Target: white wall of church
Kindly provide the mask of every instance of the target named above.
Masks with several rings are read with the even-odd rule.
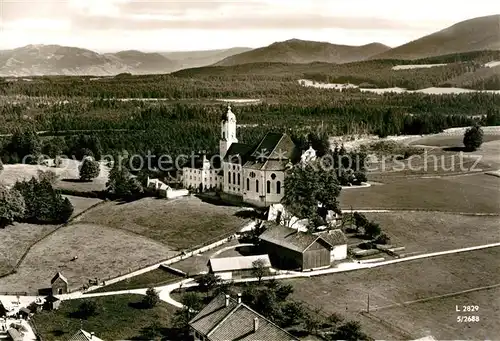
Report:
[[[224,175],[224,192],[232,194],[241,195],[243,188],[243,176],[242,171],[243,167],[239,164],[225,162],[223,163]]]
[[[249,203],[259,205],[265,205],[267,206],[273,203],[279,203],[283,197],[284,187],[284,181],[285,173],[282,171],[263,171],[243,168],[243,175],[244,180],[243,189],[243,200]]]

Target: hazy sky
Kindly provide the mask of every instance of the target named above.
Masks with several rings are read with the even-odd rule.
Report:
[[[28,1],[0,0],[0,49],[7,49],[32,44],[57,44],[83,47],[103,52],[131,49],[150,51],[196,50],[223,48],[237,46],[256,47],[264,46],[273,42],[295,38],[353,45],[380,42],[393,47],[469,18],[500,13],[500,0],[413,0],[301,0],[192,1],[92,0],[36,0]]]

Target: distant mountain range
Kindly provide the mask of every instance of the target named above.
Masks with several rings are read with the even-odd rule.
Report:
[[[485,50],[500,50],[500,15],[494,15],[490,16],[480,17],[460,22],[454,25],[437,32],[371,57],[373,59],[417,59],[435,56],[474,51]]]
[[[377,59],[400,59],[410,60],[472,51],[493,50],[500,50],[500,14],[463,21],[445,29],[392,49],[378,42],[360,46],[338,45],[325,42],[319,42],[294,39],[274,43],[265,47],[254,49],[242,47],[220,50],[180,52],[167,52],[149,53],[133,50],[102,54],[85,49],[55,45],[31,45],[11,50],[0,51],[0,76],[67,75],[87,75],[104,76],[122,73],[140,74],[161,73],[170,73],[178,70],[208,66],[232,66],[246,64],[272,63],[303,64],[315,62],[330,63],[344,63]]]
[[[189,68],[209,65],[234,54],[248,51],[251,48],[237,48],[222,50],[179,52],[148,53],[132,50],[101,54],[90,50],[73,47],[54,45],[30,45],[10,50],[0,51],[0,76],[26,76],[49,75],[83,75],[106,76],[122,73],[141,74],[168,73],[185,68]]]
[[[325,42],[320,42],[293,39],[282,42],[277,42],[265,47],[255,49],[250,51],[228,57],[213,65],[218,66],[230,66],[249,63],[271,62],[292,63],[308,63],[315,62],[342,63],[359,61],[384,52],[390,50],[390,47],[379,43],[372,43],[367,45],[359,46],[337,45]]]

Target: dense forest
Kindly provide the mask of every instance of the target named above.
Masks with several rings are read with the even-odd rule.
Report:
[[[320,129],[327,135],[360,134],[376,134],[381,135],[435,133],[447,128],[475,124],[500,125],[500,96],[486,93],[474,93],[455,95],[429,95],[418,93],[394,94],[378,94],[303,87],[298,82],[299,76],[323,77],[327,80],[350,81],[342,75],[382,86],[424,87],[459,77],[460,73],[481,67],[482,63],[500,58],[500,52],[485,51],[414,61],[410,63],[452,63],[446,66],[427,69],[391,71],[392,66],[409,63],[408,61],[380,60],[337,65],[320,63],[287,65],[283,64],[243,65],[233,67],[202,68],[181,71],[171,75],[155,75],[135,76],[124,74],[113,77],[35,77],[27,79],[4,79],[0,84],[0,134],[11,134],[17,131],[29,129],[50,136],[60,135],[57,139],[42,136],[44,151],[50,155],[57,151],[72,155],[82,155],[82,149],[92,150],[94,154],[114,154],[126,151],[131,154],[168,154],[172,156],[205,150],[209,153],[217,152],[220,130],[220,116],[227,108],[215,99],[245,98],[260,99],[260,103],[249,105],[232,105],[239,124],[238,138],[241,142],[254,144],[268,131],[288,132],[296,137]],[[16,158],[10,137],[3,138],[4,162],[13,162]],[[479,86],[480,79],[469,77],[468,81]]]

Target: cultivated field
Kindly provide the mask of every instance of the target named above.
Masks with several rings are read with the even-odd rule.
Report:
[[[368,334],[376,339],[391,339],[388,335],[391,330],[378,323],[368,323],[358,313],[366,309],[369,293],[371,311],[385,306],[467,290],[500,283],[500,274],[497,270],[500,247],[436,257],[427,259],[411,261],[371,269],[354,271],[304,279],[289,280],[288,283],[293,284],[295,292],[291,297],[305,302],[312,307],[321,307],[325,313],[339,312],[350,318],[362,319],[364,328]],[[455,324],[449,325],[443,321],[444,327],[440,325],[440,320],[429,326],[424,319],[416,319],[409,313],[404,320],[408,322],[399,321],[400,313],[386,316],[386,320],[392,324],[404,329],[415,338],[423,336],[420,331],[426,328],[434,335],[447,330],[450,339],[462,339],[460,332],[450,330]],[[428,303],[428,310],[421,313],[433,316],[435,308],[439,307],[446,316],[447,307],[450,319],[456,319],[455,306],[443,307],[441,300],[435,300]],[[487,330],[488,325],[478,325],[470,324],[470,335],[498,335],[498,329]],[[490,297],[489,291],[481,291],[476,295]],[[404,311],[412,312],[412,304]],[[402,328],[411,324],[413,329]],[[468,300],[464,299],[463,304],[468,304]]]
[[[367,218],[375,221],[380,224],[382,230],[390,236],[392,244],[396,246],[406,246],[405,252],[434,252],[500,242],[500,216],[466,216],[455,214],[436,212],[391,212],[389,213],[366,213]]]
[[[80,329],[95,333],[96,337],[105,340],[152,340],[162,336],[169,340],[171,320],[176,308],[161,301],[153,309],[143,309],[141,305],[142,295],[119,295],[84,299],[96,302],[99,314],[83,320],[76,313],[80,305],[84,300],[72,300],[63,302],[58,311],[44,312],[35,315],[34,321],[38,330],[45,341],[67,340]],[[150,329],[155,323],[158,335],[150,334]]]
[[[245,225],[245,220],[234,215],[241,209],[235,207],[214,205],[206,203],[195,197],[184,197],[169,201],[161,199],[147,198],[130,203],[124,204],[113,202],[106,203],[93,210],[82,219],[83,222],[125,230],[151,239],[162,243],[173,250],[181,250],[195,247],[204,243],[214,242],[229,234],[240,230]]]
[[[78,288],[87,283],[88,279],[97,277],[103,280],[155,263],[173,256],[175,252],[162,244],[146,238],[118,229],[95,225],[79,223],[61,228],[57,231],[33,247],[16,273],[10,276],[0,279],[0,287],[5,291],[20,291],[35,292],[39,289],[48,287],[54,274],[59,270],[67,278],[71,288]],[[78,256],[78,260],[72,261],[73,256]]]
[[[500,179],[491,175],[481,174],[462,176],[453,176],[437,178],[403,179],[392,179],[387,183],[375,185],[365,188],[341,191],[340,202],[342,209],[385,209],[429,210],[436,211],[482,213],[500,213],[499,201],[500,197]]]

